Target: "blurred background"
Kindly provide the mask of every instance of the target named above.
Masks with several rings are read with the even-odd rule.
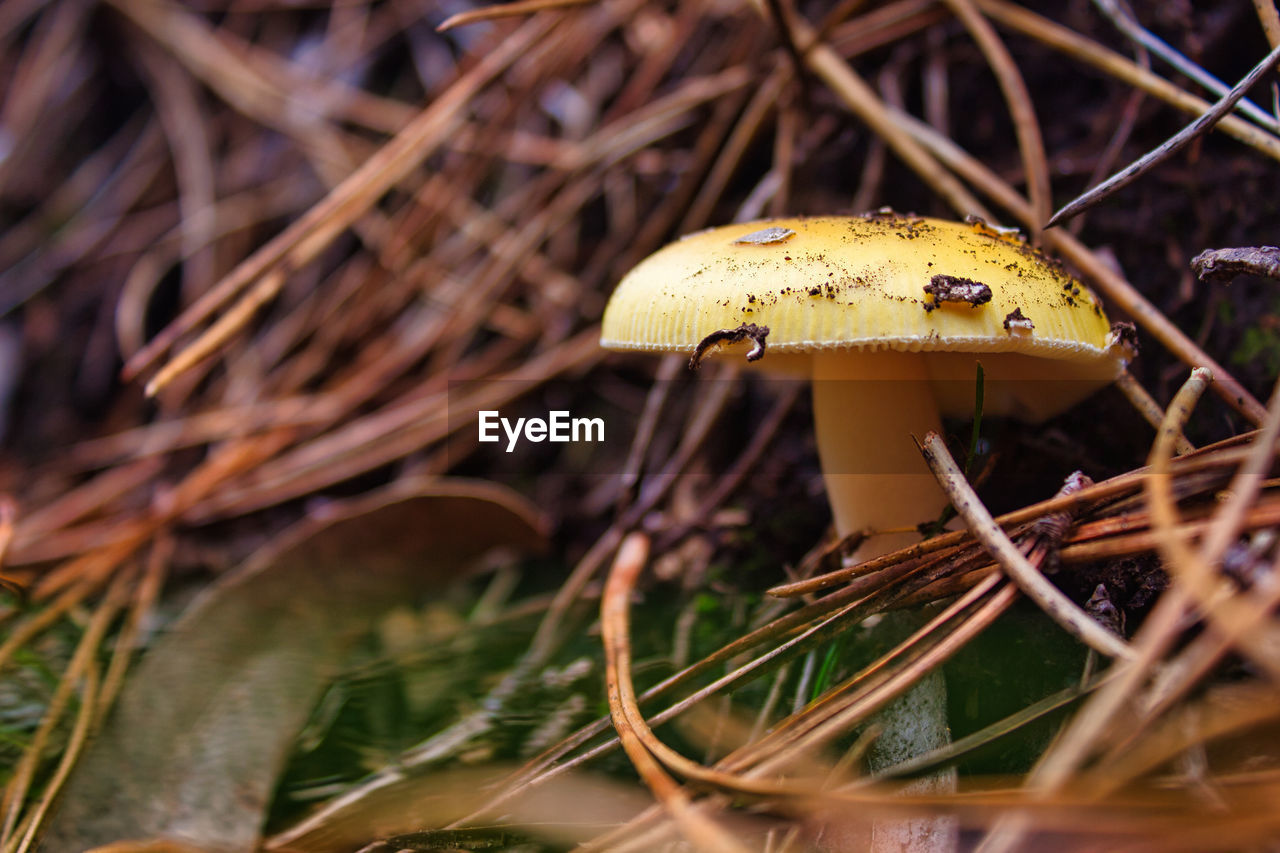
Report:
[[[900,211],[1018,227],[1097,289],[1113,320],[1136,322],[1140,350],[1131,377],[1164,407],[1196,365],[1215,365],[1215,387],[1180,427],[1192,445],[1249,446],[1280,367],[1280,293],[1272,279],[1245,273],[1229,284],[1197,280],[1189,261],[1203,250],[1275,242],[1280,127],[1272,72],[1229,117],[1090,210],[1046,231],[1047,215],[1179,132],[1280,44],[1280,21],[1271,2],[712,1],[550,0],[487,6],[462,1],[6,0],[0,6],[0,570],[0,753],[6,766],[2,849],[31,849],[45,830],[58,850],[170,835],[203,849],[284,849],[331,849],[387,842],[385,849],[561,848],[611,830],[642,811],[650,795],[617,749],[585,767],[612,780],[590,831],[560,836],[519,817],[475,835],[417,836],[484,809],[475,801],[384,823],[365,797],[371,778],[411,787],[417,802],[478,783],[439,771],[493,764],[500,778],[528,780],[551,765],[521,764],[550,749],[558,762],[609,737],[597,611],[603,576],[624,533],[643,530],[653,549],[632,625],[636,681],[645,688],[704,659],[718,675],[743,661],[719,649],[780,617],[789,605],[765,589],[838,562],[803,388],[711,363],[696,377],[676,361],[604,353],[597,327],[612,286],[637,261],[684,232],[764,216]],[[1115,790],[1141,790],[1106,822],[1068,785],[1044,831],[1068,847],[1132,834],[1159,849],[1212,849],[1275,842],[1275,817],[1260,818],[1276,785],[1274,711],[1157,745],[1104,725],[1077,771],[1127,760]],[[1065,721],[1097,687],[1095,660],[1023,600],[977,640],[957,639],[948,676],[954,737],[1015,717],[1022,734],[969,754],[960,774],[1020,787]],[[1045,425],[985,421],[970,470],[983,501],[997,514],[1050,498],[1073,469],[1102,481],[1146,466],[1157,430],[1115,387]],[[707,702],[722,717],[664,733],[707,764],[756,737],[876,656],[855,647],[856,620]],[[1052,579],[1080,607],[1103,585],[1117,629],[1132,637],[1168,583],[1156,537],[1073,563]],[[1249,690],[1244,705],[1273,709],[1277,653],[1262,640],[1240,655],[1230,636],[1195,660],[1191,681],[1148,704],[1144,725],[1215,713],[1218,686]],[[273,757],[263,767],[210,769],[193,785],[205,792],[246,785],[254,802],[204,808],[205,823],[249,827],[234,844],[165,798],[165,784],[119,783],[147,719],[156,778],[187,777],[229,743]],[[560,408],[620,425],[602,447],[544,446],[510,460],[475,443],[473,411],[519,416]],[[736,837],[777,849],[832,848],[823,803],[736,809],[708,796]],[[1272,575],[1268,480],[1226,538],[1254,578],[1231,589],[1243,603]],[[272,662],[240,687],[282,697],[203,728],[178,709],[220,707],[200,690],[234,689],[247,660]],[[1226,501],[1239,454],[1212,456],[1176,496],[1199,519]],[[1196,598],[1144,666],[1214,632],[1194,625],[1217,606]],[[194,634],[208,638],[148,670],[129,666],[156,642]],[[997,797],[964,817],[964,844],[977,844],[1006,805]],[[822,773],[855,763],[864,716],[848,724]],[[1026,646],[1035,671],[991,671],[991,652]],[[114,785],[118,826],[50,816],[99,808]],[[299,573],[264,589],[245,579],[245,566],[286,565]],[[1095,519],[1145,511],[1140,483],[1125,504],[1089,503]],[[448,523],[367,516],[403,501]],[[558,789],[560,806],[533,812],[569,824],[579,792]],[[334,580],[395,563],[388,587]],[[170,744],[187,736],[208,746],[175,768]],[[970,445],[970,422],[948,424],[956,455]],[[1274,634],[1274,595],[1252,617]],[[1214,756],[1207,740],[1250,732]],[[323,546],[292,546],[323,528]]]

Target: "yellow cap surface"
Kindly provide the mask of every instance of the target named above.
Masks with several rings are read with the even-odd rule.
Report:
[[[609,349],[690,352],[709,335],[747,323],[769,327],[764,367],[770,354],[849,348],[927,351],[1005,352],[1119,366],[1108,340],[1110,324],[1093,294],[1058,265],[1017,239],[986,226],[879,212],[862,217],[787,218],[730,225],[691,234],[651,255],[624,277],[605,309],[601,344]],[[938,302],[924,287],[941,282],[989,287],[990,300],[973,306],[967,301]]]

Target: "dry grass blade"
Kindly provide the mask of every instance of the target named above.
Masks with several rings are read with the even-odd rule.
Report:
[[[96,717],[102,709],[98,666],[97,662],[91,659],[85,664],[79,691],[79,705],[71,732],[53,775],[47,782],[39,800],[31,811],[25,815],[18,829],[20,836],[2,847],[7,853],[23,853],[34,848],[42,822],[49,813],[89,739]]]
[[[715,205],[740,164],[741,159],[752,140],[760,131],[767,115],[776,108],[777,102],[789,80],[788,76],[780,70],[774,70],[762,83],[751,99],[716,158],[706,182],[693,200],[681,222],[679,230],[685,234],[706,224]]]
[[[346,120],[389,135],[398,132],[413,116],[413,110],[396,101],[374,96],[363,90],[347,87],[339,80],[321,80],[276,55],[241,40],[226,29],[216,31],[206,27],[198,17],[178,5],[160,2],[143,3],[136,0],[119,0],[112,5],[124,15],[236,109],[295,138],[322,170],[350,168],[346,139],[335,124],[331,127],[326,119]]]
[[[444,32],[454,28],[484,21],[495,20],[510,17],[521,17],[545,10],[566,8],[592,3],[596,0],[522,0],[507,4],[476,9],[451,15],[436,27],[437,32]]]
[[[331,192],[327,198],[233,270],[176,321],[132,358],[124,370],[127,376],[137,375],[176,342],[177,338],[223,308],[243,290],[262,279],[284,278],[288,271],[304,266],[393,186],[414,169],[460,126],[463,109],[484,85],[550,29],[553,22],[535,18],[501,41],[498,47],[452,85],[380,151],[365,162]],[[148,382],[148,393],[152,395],[221,345],[237,329],[222,327],[215,336],[211,329],[205,343],[192,343],[190,356],[177,356]],[[247,321],[251,308],[242,308],[239,314]],[[258,291],[271,289],[259,283]]]
[[[124,572],[112,583],[104,600],[97,608],[60,680],[32,743],[5,786],[2,802],[3,825],[0,829],[0,849],[7,851],[26,849],[32,841],[41,820],[74,763],[76,751],[83,745],[89,727],[98,712],[98,677],[96,655],[109,627],[124,604],[133,578]],[[74,728],[74,742],[67,745],[73,754],[61,761],[55,775],[47,781],[41,800],[29,805],[25,800],[36,778],[37,764],[74,691],[80,686],[82,701]]]
[[[868,577],[811,605],[778,618],[737,639],[682,671],[645,691],[637,700],[645,702],[664,696],[675,689],[765,643],[782,640],[773,648],[747,662],[736,665],[731,671],[649,718],[649,724],[656,725],[666,722],[734,685],[743,683],[788,659],[813,648],[851,620],[883,608],[887,602],[904,595],[904,591],[891,588],[894,582],[918,566],[907,564],[898,570]],[[598,722],[576,734],[559,747],[535,761],[527,771],[513,780],[505,796],[509,796],[610,750],[617,745],[616,741],[604,744],[556,767],[552,765],[569,750],[579,746],[604,728]],[[968,622],[970,630],[979,630],[984,621]],[[945,618],[925,627],[926,631],[946,622]],[[925,584],[928,578],[916,580],[915,587]],[[767,787],[768,793],[779,793],[777,787]],[[725,784],[737,791],[742,785]],[[504,797],[498,797],[492,805],[496,807]],[[609,543],[607,537],[599,541],[601,546]],[[899,684],[897,689],[905,689],[909,684]],[[763,792],[757,786],[752,791]]]
[[[814,577],[775,586],[769,590],[769,594],[784,597],[800,596],[821,590],[858,577],[868,576],[890,567],[898,567],[928,555],[950,550],[968,543],[973,536],[966,531],[953,531],[932,537],[916,545],[851,566],[837,569]],[[999,516],[995,521],[1002,527],[1011,528],[1060,512],[1076,513],[1125,494],[1133,494],[1141,489],[1142,481],[1140,473],[1128,473],[1107,481],[1086,486]],[[828,553],[839,553],[843,543],[837,543]]]
[[[1171,440],[1163,429],[1152,450],[1146,490],[1159,550],[1178,590],[1227,635],[1236,635],[1242,650],[1274,677],[1280,677],[1280,666],[1266,632],[1241,634],[1233,630],[1233,626],[1252,623],[1257,618],[1251,605],[1240,600],[1230,583],[1223,580],[1219,571],[1227,548],[1239,535],[1245,515],[1253,503],[1274,461],[1277,441],[1280,437],[1280,389],[1273,396],[1268,418],[1249,455],[1237,471],[1229,489],[1230,497],[1212,518],[1198,550],[1192,548],[1179,528],[1178,512],[1170,485],[1168,460]]]
[[[1096,797],[1103,797],[1211,742],[1273,722],[1280,713],[1277,709],[1277,691],[1273,685],[1246,684],[1242,685],[1217,685],[1206,695],[1185,703],[1172,712],[1163,715],[1145,714],[1133,723],[1134,733],[1113,748],[1099,763],[1099,767],[1081,775],[1080,786],[1096,791]]]
[[[674,483],[674,474],[682,469],[695,451],[708,436],[714,423],[726,401],[730,383],[717,382],[715,392],[698,412],[700,416],[685,435],[675,455],[669,462],[665,471],[657,477],[657,485],[643,491],[637,503],[628,510],[627,518],[614,525],[607,534],[601,537],[590,552],[579,563],[561,586],[531,642],[529,659],[535,661],[545,658],[560,637],[562,617],[607,558],[623,540],[624,522],[638,520],[644,512],[648,511]]]
[[[630,564],[620,563],[627,552],[624,542],[601,604],[604,615],[606,651],[612,661],[611,686],[616,682],[617,705],[611,704],[624,749],[634,757],[627,740],[635,738],[634,749],[643,750],[687,778],[730,791],[755,795],[807,799],[824,796],[820,788],[798,781],[773,781],[770,777],[779,764],[795,767],[798,756],[850,727],[855,719],[865,717],[897,695],[955,651],[1013,602],[1012,588],[994,596],[988,595],[1000,582],[993,576],[954,603],[869,671],[834,689],[802,716],[792,719],[789,739],[773,736],[741,749],[724,759],[718,766],[735,772],[706,768],[684,758],[657,740],[640,714],[629,679],[629,655],[624,637],[618,634],[626,624],[625,613],[611,612],[608,607],[624,608],[632,586],[624,581],[631,572]],[[854,684],[863,688],[862,681],[901,653],[917,653],[917,658],[872,681],[875,689],[862,689],[842,701],[835,701]],[[881,803],[893,802],[892,794],[874,792],[852,799]],[[932,636],[964,614],[962,625],[943,637]],[[921,654],[919,646],[928,637],[935,645]],[[617,581],[619,564],[629,571]]]
[[[146,560],[146,565],[136,589],[124,622],[116,638],[115,647],[106,672],[103,676],[100,697],[99,713],[96,723],[100,725],[111,707],[123,684],[127,670],[136,651],[136,645],[145,621],[153,615],[152,610],[160,596],[173,554],[174,544],[172,537],[161,537],[154,543]]]
[[[1131,645],[1138,653],[1133,659],[1116,661],[1113,679],[1092,697],[1029,775],[1025,786],[1035,799],[1047,800],[1068,785],[1072,776],[1094,750],[1106,726],[1138,692],[1164,652],[1183,615],[1188,598],[1180,588],[1176,587],[1162,598]],[[1210,374],[1205,369],[1196,369],[1172,401],[1153,450],[1163,444],[1165,457],[1176,433],[1180,432],[1196,403],[1207,388]],[[982,853],[1004,853],[1015,848],[1030,827],[1030,817],[1025,814],[1014,813],[1005,817],[990,830],[979,847]]]
[[[631,716],[629,722],[645,744],[660,760],[698,782],[740,794],[787,799],[798,809],[809,810],[820,802],[846,807],[853,804],[876,808],[921,809],[939,802],[938,796],[902,797],[897,791],[847,787],[835,791],[820,777],[811,782],[793,775],[798,767],[821,770],[805,758],[813,748],[848,728],[910,687],[913,682],[951,654],[1007,607],[1016,594],[1011,586],[993,596],[988,594],[1000,581],[994,576],[946,609],[874,667],[830,691],[802,715],[793,715],[788,725],[760,741],[743,745],[718,763],[716,769],[703,768],[672,751],[655,738],[633,703],[623,703],[623,711]],[[890,673],[876,672],[900,653],[916,651],[926,637],[933,645]],[[634,834],[635,828],[623,828],[600,842],[611,846]],[[943,637],[932,636],[963,615],[963,622]],[[645,835],[643,844],[624,846],[619,849],[641,849],[656,842],[652,835]],[[780,767],[791,769],[787,777],[775,778]],[[870,684],[864,683],[867,675],[877,675]]]
[[[1052,713],[1073,703],[1091,693],[1107,680],[1108,676],[1101,676],[1081,685],[1068,688],[1031,705],[1012,716],[1001,720],[984,729],[971,734],[935,751],[879,772],[875,778],[889,778],[912,775],[926,768],[950,762],[1003,736],[1045,715]]]
[[[889,653],[880,658],[871,666],[834,688],[800,714],[793,715],[787,723],[735,762],[757,774],[777,771],[794,762],[797,755],[805,755],[828,743],[908,690],[915,682],[953,654],[1011,605],[1016,595],[1012,587],[999,588],[1001,579],[990,575],[959,598]],[[916,655],[905,662],[900,661],[901,656],[912,653]],[[920,649],[927,637],[930,644]]]
[[[91,567],[100,570],[97,580],[86,579],[61,593],[45,607],[10,626],[4,642],[0,644],[0,669],[10,666],[15,655],[35,638],[62,619],[78,605],[101,589],[101,575],[105,575],[107,570],[101,570],[106,561],[94,560]]]
[[[1085,563],[1094,560],[1143,554],[1157,550],[1161,533],[1150,528],[1150,513],[1136,513],[1103,520],[1080,526],[1059,554],[1059,560],[1065,565]],[[1264,531],[1280,524],[1280,501],[1273,497],[1260,501],[1251,509],[1244,521],[1244,528],[1251,531]],[[1215,522],[1209,518],[1185,519],[1175,529],[1180,536],[1190,540],[1203,540],[1206,533]]]

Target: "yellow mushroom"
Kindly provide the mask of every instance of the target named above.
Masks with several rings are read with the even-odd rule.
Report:
[[[809,376],[813,379],[816,438],[838,533],[911,525],[935,517],[946,502],[909,437],[939,427],[939,415],[971,412],[976,361],[980,359],[986,376],[984,412],[1037,421],[1058,413],[1117,377],[1128,352],[1093,294],[1060,266],[1006,231],[977,223],[957,223],[883,211],[865,216],[774,219],[719,227],[692,234],[652,254],[622,279],[605,310],[600,341],[607,349],[697,353],[724,344],[720,355],[750,352],[760,367]],[[906,535],[878,540],[859,555],[867,558],[910,542]]]

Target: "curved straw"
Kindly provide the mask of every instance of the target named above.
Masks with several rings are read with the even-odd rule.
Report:
[[[725,853],[747,853],[747,848],[718,824],[696,809],[685,790],[663,770],[646,744],[642,734],[651,735],[641,718],[638,722],[632,712],[635,707],[635,697],[631,685],[629,658],[629,603],[636,580],[648,559],[649,542],[643,534],[631,533],[621,543],[601,599],[601,625],[606,654],[606,675],[610,713],[623,748],[641,778],[676,822],[682,833],[697,849]]]
[[[1280,436],[1280,390],[1272,396],[1268,418],[1245,459],[1237,470],[1225,493],[1230,496],[1213,517],[1198,548],[1193,548],[1181,524],[1169,470],[1173,440],[1166,430],[1162,430],[1149,456],[1149,474],[1145,481],[1152,530],[1156,535],[1157,547],[1175,587],[1181,590],[1222,634],[1230,636],[1235,626],[1255,619],[1254,606],[1233,594],[1231,583],[1221,576],[1221,566],[1228,547],[1239,537],[1247,511],[1253,503],[1274,461],[1277,441]],[[1280,664],[1266,634],[1242,634],[1237,639],[1236,647],[1275,679],[1280,679]]]

